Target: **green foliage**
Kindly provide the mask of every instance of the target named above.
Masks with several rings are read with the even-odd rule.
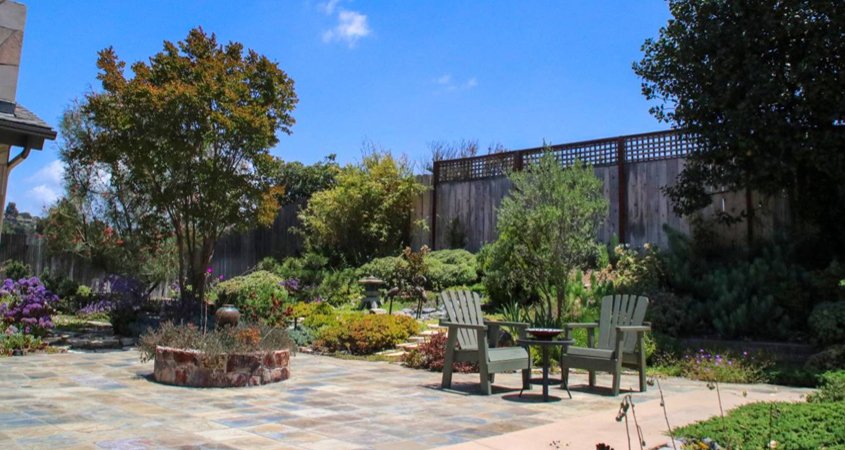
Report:
[[[285,162],[278,167],[278,171],[273,177],[277,185],[284,187],[284,191],[280,203],[284,206],[300,203],[308,200],[314,193],[331,188],[336,184],[336,179],[341,170],[335,159],[337,155],[331,154],[322,161],[309,165],[305,165],[297,161]]]
[[[477,257],[470,252],[460,249],[442,250],[430,252],[425,256],[424,261],[428,268],[425,285],[426,289],[439,291],[453,287],[470,286],[479,281]],[[404,265],[403,257],[386,256],[388,257],[376,258],[356,269],[358,276],[374,276],[385,281],[388,287],[396,287],[398,280],[398,270]]]
[[[650,292],[649,297],[649,304],[646,315],[646,320],[652,322],[652,329],[659,333],[674,337],[679,337],[696,333],[700,330],[700,325],[696,323],[696,319],[690,316],[691,307],[693,300],[688,296],[679,296],[671,292],[661,291]]]
[[[747,337],[784,339],[796,329],[801,330],[815,299],[814,290],[807,271],[791,261],[789,247],[777,244],[765,246],[751,254],[717,260],[702,255],[702,250],[689,238],[669,229],[669,249],[661,254],[668,288],[681,298],[688,296],[693,300],[689,303],[687,333],[702,333],[714,332],[726,338]]]
[[[11,356],[17,351],[25,353],[40,350],[47,346],[43,343],[40,337],[31,334],[21,333],[19,332],[10,334],[0,333],[0,356]]]
[[[819,387],[817,391],[812,393],[807,396],[807,401],[813,403],[838,402],[845,401],[845,370],[825,372],[819,376]]]
[[[238,308],[244,319],[250,322],[259,322],[274,325],[283,325],[289,315],[286,310],[288,295],[287,291],[282,285],[284,280],[277,275],[264,271],[257,271],[221,282],[216,286],[217,302],[218,307],[225,304],[231,304]]]
[[[350,305],[358,302],[364,295],[364,288],[358,281],[356,270],[347,268],[340,270],[330,270],[325,273],[317,289],[317,297],[334,306]]]
[[[845,344],[829,346],[820,352],[809,357],[805,364],[806,368],[820,372],[841,369],[845,366]]]
[[[510,173],[509,177],[514,187],[498,208],[497,227],[500,236],[485,253],[484,274],[493,278],[487,288],[491,295],[500,295],[517,287],[536,292],[540,299],[535,306],[543,311],[541,315],[559,322],[571,314],[578,306],[569,302],[566,287],[571,273],[576,269],[585,267],[595,255],[596,245],[594,239],[597,227],[607,211],[607,202],[603,196],[601,182],[589,167],[577,160],[572,167],[562,168],[551,152],[546,152],[537,163],[523,171]]]
[[[642,252],[624,245],[617,245],[614,249],[613,277],[614,292],[619,293],[637,295],[649,294],[660,286],[664,271],[659,250],[650,244],[644,244]]]
[[[342,351],[358,355],[370,354],[393,347],[419,331],[420,327],[419,323],[412,318],[406,316],[367,314],[351,314],[342,317],[337,324],[333,324],[320,329],[314,346],[324,351],[331,352]]]
[[[696,136],[706,150],[690,154],[677,183],[667,190],[679,212],[688,214],[710,204],[709,188],[719,186],[732,190],[748,188],[766,194],[779,195],[786,191],[795,220],[793,226],[797,236],[817,233],[819,254],[843,254],[845,240],[840,232],[845,214],[845,161],[840,157],[845,139],[845,132],[833,122],[842,116],[845,93],[841,88],[845,62],[840,56],[845,49],[842,38],[845,9],[839,0],[772,2],[751,2],[672,0],[669,6],[673,17],[661,30],[658,38],[645,40],[642,60],[633,68],[642,79],[645,98],[659,102],[651,110],[656,117]]]
[[[417,318],[420,318],[423,305],[427,299],[425,288],[427,284],[428,266],[426,262],[426,257],[430,252],[427,246],[423,246],[419,251],[415,252],[410,247],[406,247],[399,259],[395,270],[396,280],[396,290],[393,295],[399,299],[405,301],[412,301],[417,303]],[[391,298],[391,311],[392,307],[393,298]]]
[[[6,279],[12,279],[13,281],[17,281],[21,279],[31,277],[31,270],[30,266],[22,262],[14,260],[9,260],[4,262],[1,268]]]
[[[81,286],[70,278],[60,275],[53,275],[49,270],[45,270],[41,275],[41,279],[46,288],[58,296],[60,300],[54,306],[58,312],[68,314],[74,314],[81,308],[85,306],[93,300],[93,296],[91,295],[90,288],[79,290],[82,288],[87,288],[87,286]]]
[[[675,436],[687,439],[702,440],[708,437],[723,446],[730,442],[731,448],[754,449],[770,448],[771,440],[777,441],[777,448],[796,449],[845,448],[845,429],[842,425],[845,421],[845,402],[841,402],[821,403],[760,402],[741,406],[727,413],[723,419],[716,417],[675,429]]]
[[[428,266],[428,285],[432,290],[439,291],[450,287],[469,286],[479,281],[478,266],[476,256],[466,250],[460,249],[454,249],[452,250],[444,250],[434,251],[429,254],[426,259],[426,263]]]
[[[206,274],[215,244],[221,235],[235,228],[271,223],[276,216],[283,187],[273,184],[280,162],[268,151],[278,143],[277,131],[289,133],[294,120],[290,113],[298,102],[292,80],[274,62],[238,43],[218,44],[216,37],[198,28],[190,31],[186,39],[177,43],[165,42],[162,51],[145,60],[131,64],[132,78],[126,77],[125,64],[111,48],[101,50],[97,63],[103,91],[88,94],[81,110],[91,125],[77,142],[63,153],[64,159],[92,174],[106,174],[103,182],[115,188],[109,191],[131,195],[136,208],[145,211],[132,225],[140,229],[154,228],[165,232],[160,238],[174,236],[179,273],[178,280],[183,299],[204,299]]]
[[[845,301],[837,302],[824,302],[815,306],[808,319],[808,323],[813,334],[819,342],[823,345],[841,344],[845,343]]]
[[[426,188],[415,179],[407,161],[393,157],[390,153],[374,151],[364,155],[361,164],[345,166],[337,177],[337,184],[332,188],[315,193],[299,216],[302,223],[300,231],[308,250],[327,256],[334,265],[346,264],[358,266],[376,257],[390,255],[405,245],[410,227],[410,213],[413,199]]]

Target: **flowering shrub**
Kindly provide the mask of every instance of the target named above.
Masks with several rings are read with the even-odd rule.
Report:
[[[410,350],[403,358],[403,363],[408,367],[418,369],[425,369],[433,371],[442,371],[445,364],[445,352],[447,340],[447,334],[442,332],[432,335],[428,341],[422,343],[415,349]],[[466,362],[454,362],[452,371],[460,373],[468,373],[477,372],[478,368],[477,364]]]
[[[36,276],[28,279],[24,278],[17,281],[6,279],[0,287],[0,316],[5,326],[13,326],[24,333],[41,336],[49,329],[54,327],[51,317],[53,310],[52,305],[59,301],[58,297],[46,289]]]
[[[365,314],[348,314],[340,317],[337,323],[326,326],[319,330],[317,338],[314,343],[315,347],[323,351],[331,352],[344,351],[354,354],[369,354],[390,348],[403,341],[419,330],[419,324],[415,319],[405,316]]]
[[[680,362],[680,369],[681,375],[687,378],[704,381],[734,383],[758,383],[767,381],[765,370],[771,366],[771,362],[760,357],[751,355],[747,351],[737,355],[730,353],[714,353],[700,348],[698,352],[685,356]]]

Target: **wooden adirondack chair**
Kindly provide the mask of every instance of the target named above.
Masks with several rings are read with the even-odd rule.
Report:
[[[490,395],[495,373],[507,372],[522,370],[523,389],[530,389],[530,375],[531,361],[527,350],[522,347],[496,347],[501,326],[509,326],[518,329],[520,337],[524,338],[527,324],[514,322],[501,322],[487,321],[483,319],[479,294],[469,291],[445,291],[440,294],[440,298],[444,305],[448,314],[448,320],[439,322],[443,326],[448,327],[448,335],[441,387],[445,389],[451,388],[453,362],[471,362],[479,364],[481,390],[484,395]]]
[[[567,353],[561,356],[561,363],[564,379],[568,381],[568,371],[570,367],[589,370],[589,387],[595,387],[595,371],[610,372],[613,376],[613,384],[612,391],[614,396],[618,395],[619,390],[622,366],[639,370],[640,391],[646,391],[646,379],[645,375],[646,361],[643,339],[644,333],[650,330],[650,326],[642,324],[649,300],[644,296],[622,295],[603,297],[599,323],[571,323],[565,325],[566,339],[571,338],[571,329],[586,328],[588,333],[588,347],[568,347]],[[599,331],[598,343],[594,339],[594,332],[597,327]]]

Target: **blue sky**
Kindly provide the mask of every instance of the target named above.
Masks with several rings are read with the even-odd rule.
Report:
[[[242,0],[237,2],[148,0],[141,2],[106,0],[19,0],[29,7],[17,99],[53,126],[72,100],[98,88],[95,63],[97,51],[111,45],[126,62],[145,59],[161,49],[163,40],[179,41],[196,25],[216,34],[220,42],[238,41],[276,61],[295,81],[300,102],[293,114],[297,122],[290,137],[283,135],[273,153],[286,160],[314,162],[333,152],[342,163],[357,161],[365,140],[406,155],[413,161],[423,161],[433,140],[477,139],[482,149],[496,142],[510,149],[620,135],[668,128],[651,117],[630,64],[639,59],[641,42],[656,35],[670,15],[663,0],[555,1],[313,1]],[[49,143],[12,172],[7,200],[18,203],[20,210],[38,213],[63,191],[56,143]]]

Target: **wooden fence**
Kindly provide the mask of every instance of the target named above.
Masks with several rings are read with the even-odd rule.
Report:
[[[610,207],[596,238],[607,243],[615,234],[621,242],[637,246],[650,242],[662,247],[667,244],[666,225],[686,233],[690,232],[690,220],[674,213],[670,200],[663,194],[662,188],[673,183],[683,169],[686,155],[696,150],[696,138],[682,132],[664,131],[602,139],[474,157],[435,162],[432,176],[428,182],[431,188],[415,202],[414,219],[426,224],[427,233],[415,233],[412,240],[415,246],[427,245],[435,249],[450,248],[449,238],[457,226],[466,236],[466,249],[474,251],[497,238],[496,217],[498,206],[512,188],[506,174],[512,170],[521,170],[538,160],[545,151],[550,151],[564,168],[579,159],[593,166],[596,176],[603,181],[603,190]],[[720,212],[736,214],[752,207],[756,215],[752,226],[757,236],[770,236],[786,226],[788,215],[785,197],[767,198],[743,192],[713,191],[713,204],[700,213],[703,219],[710,219]],[[746,243],[747,224],[743,221],[730,226],[717,224],[715,232],[725,245],[740,246]]]

